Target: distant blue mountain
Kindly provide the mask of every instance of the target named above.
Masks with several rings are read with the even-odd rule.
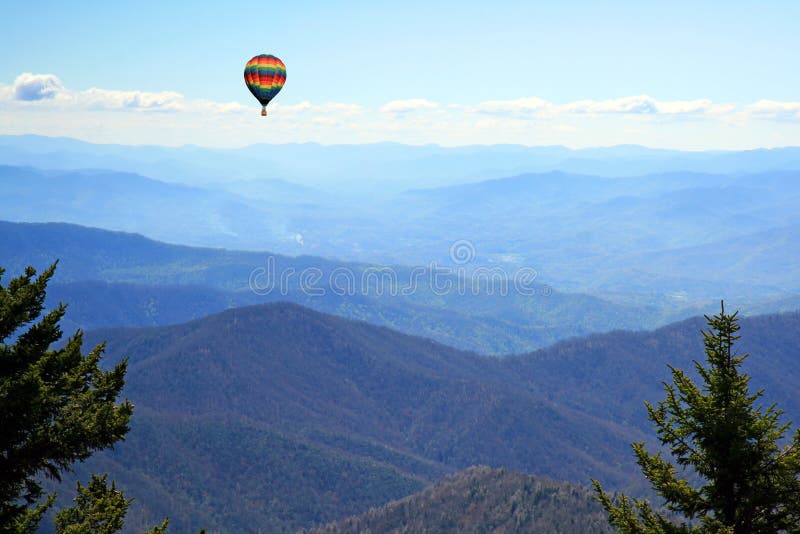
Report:
[[[116,230],[140,232],[157,239],[187,244],[248,249],[279,248],[302,251],[295,238],[297,232],[283,204],[288,196],[302,197],[304,188],[278,181],[258,184],[263,198],[248,198],[228,192],[160,181],[130,173],[98,170],[61,171],[16,167],[0,166],[0,194],[7,201],[3,209],[5,218],[23,222],[67,222]]]
[[[621,328],[640,328],[663,323],[668,318],[652,306],[613,303],[589,295],[560,293],[540,284],[530,286],[538,293],[526,295],[512,291],[505,295],[484,284],[477,293],[433,292],[428,276],[420,276],[415,290],[404,295],[396,289],[411,280],[411,267],[394,266],[397,287],[388,284],[379,291],[362,275],[371,265],[336,261],[310,256],[290,257],[264,252],[248,252],[170,245],[137,235],[62,224],[0,223],[0,264],[10,276],[19,275],[28,264],[42,270],[58,259],[59,263],[49,304],[64,301],[72,303],[67,315],[68,326],[86,328],[110,326],[149,326],[173,324],[237,306],[281,300],[299,303],[318,310],[394,328],[406,333],[428,337],[461,348],[500,355],[529,350],[572,336]],[[250,284],[254,272],[264,271],[269,257],[276,274],[294,272],[282,290],[277,282],[270,292],[254,292]],[[343,294],[330,276],[333,272],[353,272],[354,287]],[[319,273],[318,281],[310,287],[323,294],[313,294],[302,282],[299,274],[310,269]],[[256,278],[257,288],[267,285],[263,278]]]
[[[753,173],[783,169],[800,170],[800,147],[738,151],[683,152],[628,145],[574,150],[561,146],[538,146],[502,145],[447,147],[432,145],[417,146],[385,143],[359,145],[279,144],[261,144],[235,149],[216,149],[193,146],[171,147],[149,146],[101,145],[69,139],[29,135],[17,136],[2,135],[0,139],[0,163],[55,169],[99,168],[138,173],[164,180],[200,184],[238,179],[281,179],[303,184],[324,187],[333,192],[346,190],[350,194],[370,194],[390,192],[411,188],[449,185],[513,174],[559,170],[570,173],[609,176],[634,176],[653,173],[689,171],[724,174]]]
[[[536,270],[538,280],[562,289],[660,309],[666,319],[681,318],[725,296],[755,310],[799,294],[796,254],[791,235],[800,224],[800,149],[690,153],[625,146],[572,151],[563,147],[482,146],[451,148],[389,144],[324,146],[311,144],[259,145],[237,149],[95,145],[72,140],[29,136],[0,136],[0,158],[43,166],[83,167],[77,170],[38,170],[33,167],[0,167],[0,190],[5,200],[4,217],[18,221],[61,221],[140,233],[166,242],[244,250],[269,250],[286,255],[305,254],[368,263],[412,265],[451,264],[451,245],[468,240],[475,253],[466,268],[496,268],[510,274],[521,268]],[[583,166],[583,162],[602,161],[621,172]],[[581,173],[569,172],[574,161],[583,161]],[[84,170],[96,165],[118,170]],[[153,179],[129,171],[147,172]],[[633,177],[632,170],[648,172]]]

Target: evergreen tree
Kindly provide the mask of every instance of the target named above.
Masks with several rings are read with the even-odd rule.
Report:
[[[29,532],[35,530],[42,516],[54,500],[53,494],[42,502],[43,490],[36,478],[43,475],[60,481],[62,473],[69,470],[72,463],[88,458],[93,452],[111,447],[127,433],[133,406],[127,401],[115,403],[124,383],[126,359],[107,372],[98,366],[103,350],[102,344],[86,355],[81,354],[82,336],[80,330],[59,349],[49,348],[63,336],[58,324],[67,309],[63,304],[41,317],[46,287],[55,270],[55,263],[38,277],[32,267],[27,268],[24,275],[11,280],[6,287],[0,286],[0,532]],[[5,271],[0,267],[0,278]]]
[[[739,369],[748,354],[737,355],[733,350],[739,328],[736,314],[726,314],[723,305],[720,313],[713,317],[706,316],[709,329],[703,333],[707,366],[694,362],[702,384],[697,386],[685,372],[671,367],[673,384],[664,384],[666,398],[655,406],[646,403],[649,418],[655,425],[659,441],[673,456],[676,466],[660,452],[654,454],[647,451],[643,443],[633,443],[633,450],[643,473],[672,514],[683,516],[683,524],[674,523],[644,500],[633,500],[623,495],[613,498],[593,479],[598,498],[608,513],[610,523],[623,533],[729,533],[734,534],[800,532],[800,431],[795,432],[792,442],[784,440],[791,424],[779,422],[782,412],[774,405],[766,407],[757,404],[764,390],[751,393],[749,387],[750,377]]]
[[[94,534],[112,534],[119,531],[123,526],[128,507],[134,499],[126,499],[122,492],[117,489],[113,481],[109,487],[106,481],[108,475],[92,475],[90,482],[85,487],[78,483],[75,501],[76,505],[58,512],[55,519],[55,534],[81,534],[90,532]],[[164,534],[169,520],[165,519],[161,525],[156,527],[144,534]]]

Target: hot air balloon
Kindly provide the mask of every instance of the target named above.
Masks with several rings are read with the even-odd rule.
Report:
[[[286,68],[283,62],[278,58],[272,55],[262,54],[251,58],[245,66],[244,77],[247,87],[257,100],[261,103],[262,107],[261,116],[267,116],[266,106],[275,97],[284,85],[286,78]]]

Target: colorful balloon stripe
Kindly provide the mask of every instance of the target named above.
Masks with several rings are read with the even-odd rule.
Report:
[[[286,80],[286,67],[280,59],[271,55],[262,54],[254,57],[246,63],[244,74],[244,78],[249,90],[264,107],[274,98],[284,85]]]

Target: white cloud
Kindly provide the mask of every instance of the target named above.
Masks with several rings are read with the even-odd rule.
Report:
[[[581,114],[654,114],[658,112],[658,103],[652,98],[645,95],[639,95],[627,97],[600,101],[590,100],[577,101],[558,107],[562,112]]]
[[[199,100],[192,102],[188,107],[184,108],[187,111],[192,111],[197,110],[212,113],[218,113],[222,114],[231,113],[236,113],[248,111],[252,111],[255,107],[253,106],[248,107],[237,102],[217,102],[205,100]]]
[[[275,104],[271,106],[274,109],[279,110],[284,113],[299,113],[306,112],[312,109],[313,107],[311,103],[307,101],[304,101],[297,104],[285,105],[287,104]]]
[[[63,100],[72,106],[89,110],[133,111],[144,112],[175,112],[234,113],[246,111],[248,107],[236,102],[217,102],[206,100],[197,100],[187,99],[183,94],[170,91],[154,92],[109,90],[93,88],[83,91],[70,93]]]
[[[323,116],[324,117],[316,117],[312,119],[312,123],[313,122],[317,124],[329,126],[338,125],[339,121],[336,119],[331,117],[327,117]]]
[[[14,99],[22,101],[35,101],[54,98],[58,94],[64,91],[63,85],[58,77],[52,74],[44,74],[22,73],[15,80],[12,86],[12,90]]]
[[[118,91],[93,88],[72,95],[77,104],[92,108],[99,108],[111,110],[147,110],[170,111],[180,111],[186,109],[186,99],[182,94],[174,92],[162,92]]]
[[[555,108],[553,104],[543,99],[535,97],[506,100],[495,100],[483,102],[469,109],[474,112],[500,115],[527,115],[551,112]]]
[[[338,114],[349,116],[360,114],[366,111],[364,107],[356,104],[340,103],[327,103],[321,105],[312,107],[312,111],[323,113]]]
[[[729,112],[735,109],[735,105],[718,105],[706,99],[687,101],[670,101],[660,102],[647,95],[636,95],[617,99],[599,100],[583,100],[559,105],[543,99],[535,97],[506,100],[487,101],[468,109],[474,112],[515,117],[542,118],[571,115],[597,116],[604,115],[707,115]]]
[[[416,111],[431,110],[439,108],[441,104],[425,99],[415,98],[413,99],[397,100],[391,101],[382,106],[379,110],[385,113],[395,113],[402,114]]]
[[[175,91],[153,92],[96,88],[75,91],[65,87],[56,75],[24,73],[9,84],[0,85],[0,133],[36,133],[71,136],[102,142],[182,144],[189,143],[217,146],[237,146],[258,142],[293,142],[352,143],[388,141],[450,145],[508,143],[580,146],[631,143],[690,148],[725,148],[762,145],[800,145],[800,102],[760,101],[748,104],[715,103],[709,99],[661,101],[647,95],[556,103],[535,96],[503,100],[489,100],[476,104],[437,102],[421,98],[395,100],[371,107],[341,102],[315,103],[307,101],[284,104],[282,99],[271,104],[268,119],[261,118],[258,105],[242,95],[242,102],[221,102],[189,98]]]
[[[351,116],[363,113],[366,109],[361,105],[342,103],[328,103],[316,105],[306,101],[295,104],[272,104],[271,108],[280,113],[289,115],[308,114],[318,115],[323,114],[327,115],[334,114],[345,116]]]
[[[733,112],[737,107],[733,104],[715,104],[711,101],[707,99],[699,99],[690,101],[683,101],[661,102],[657,103],[658,112],[662,114],[675,115],[718,115]]]
[[[0,86],[0,100],[9,101],[16,101],[29,106],[45,106],[69,109],[128,111],[159,111],[163,112],[198,111],[217,113],[228,113],[242,111],[247,107],[235,102],[222,103],[205,100],[190,100],[180,93],[169,91],[155,92],[110,90],[97,88],[92,88],[81,91],[73,91],[66,88],[55,74],[41,74],[23,73],[17,77],[11,86]]]
[[[761,100],[749,105],[745,109],[749,114],[757,118],[781,120],[800,121],[800,102],[783,102],[768,100]]]

